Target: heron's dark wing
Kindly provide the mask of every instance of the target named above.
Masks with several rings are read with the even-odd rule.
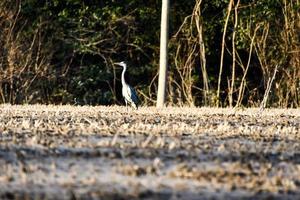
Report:
[[[129,91],[131,99],[136,105],[139,103],[139,100],[135,90],[130,86],[127,88],[131,91]]]

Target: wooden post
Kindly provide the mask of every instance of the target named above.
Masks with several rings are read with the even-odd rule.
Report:
[[[160,56],[159,77],[158,87],[157,100],[157,107],[163,107],[165,103],[166,95],[166,84],[167,76],[168,56],[168,24],[169,18],[168,20],[169,8],[169,0],[162,0],[161,22],[161,26],[160,45]]]

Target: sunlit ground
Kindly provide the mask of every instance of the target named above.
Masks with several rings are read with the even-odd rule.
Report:
[[[23,106],[0,105],[0,199],[27,198],[65,199],[76,198],[80,199],[93,198],[116,199],[197,199],[201,198],[210,199],[273,198],[273,199],[300,198],[300,109],[267,109],[262,112],[257,109],[181,108],[170,107],[159,109],[152,107],[143,107],[138,110],[117,106],[106,107],[102,106],[93,107],[87,106],[47,106],[43,105]]]

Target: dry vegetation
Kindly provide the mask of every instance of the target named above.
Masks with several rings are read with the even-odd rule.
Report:
[[[268,109],[261,112],[257,109],[234,110],[230,109],[198,108],[166,108],[158,110],[152,107],[143,107],[137,111],[129,110],[119,106],[107,107],[41,106],[43,105],[23,106],[0,105],[0,199],[20,198],[49,199],[80,199],[93,198],[114,199],[200,199],[251,199],[255,198],[290,199],[300,199],[300,109]]]

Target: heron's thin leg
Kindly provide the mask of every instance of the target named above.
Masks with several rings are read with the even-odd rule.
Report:
[[[127,100],[125,100],[126,108],[127,113],[128,111],[128,104]]]

